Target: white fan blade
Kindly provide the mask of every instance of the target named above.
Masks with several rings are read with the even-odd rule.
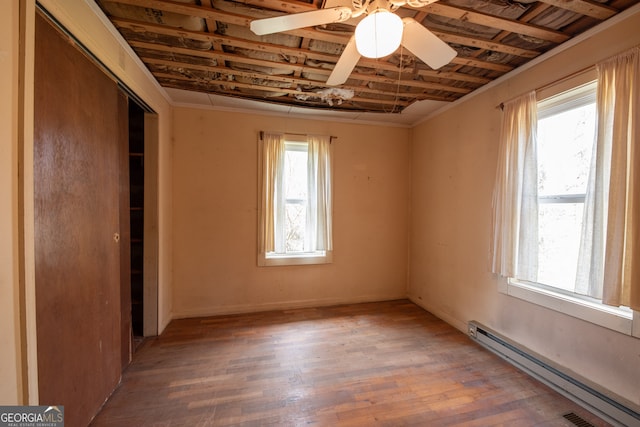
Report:
[[[404,24],[403,38],[401,44],[417,57],[427,64],[433,69],[437,69],[449,63],[457,55],[456,51],[421,24],[412,18],[406,17],[402,19]]]
[[[345,83],[361,57],[361,56],[357,50],[355,40],[355,36],[352,36],[341,55],[326,83],[331,86],[339,85]]]
[[[344,21],[351,17],[351,9],[347,7],[336,7],[332,8],[317,10],[262,19],[251,21],[250,28],[256,35],[264,35],[296,29]]]

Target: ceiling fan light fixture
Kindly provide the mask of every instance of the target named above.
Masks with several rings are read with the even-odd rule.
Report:
[[[402,39],[403,29],[403,22],[399,16],[384,9],[378,9],[364,18],[357,26],[355,30],[355,41],[358,52],[363,56],[369,58],[380,58],[388,55],[394,52],[400,45]]]

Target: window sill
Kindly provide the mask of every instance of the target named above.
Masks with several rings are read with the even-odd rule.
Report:
[[[263,253],[258,255],[258,266],[278,266],[301,265],[328,264],[332,262],[332,252],[313,253],[287,254],[283,255],[272,255],[266,256]]]
[[[506,294],[555,311],[610,329],[627,335],[639,337],[640,332],[634,325],[634,312],[626,309],[611,307],[584,299],[545,289],[529,283],[512,279],[508,279],[506,289],[501,289],[501,292]]]

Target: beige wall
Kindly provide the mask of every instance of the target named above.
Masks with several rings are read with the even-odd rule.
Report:
[[[563,77],[625,49],[640,43],[640,12],[631,18],[559,54],[479,95],[475,96],[414,128],[412,143],[412,207],[409,296],[416,302],[464,331],[468,321],[477,320],[550,359],[636,404],[640,404],[640,372],[639,367],[640,340],[623,335],[499,293],[500,280],[489,272],[489,262],[492,192],[497,158],[501,113],[496,107],[499,103]]]
[[[174,197],[174,310],[176,317],[301,306],[399,298],[406,296],[406,278],[409,172],[409,130],[403,128],[359,125],[196,109],[176,108],[173,113],[175,134],[173,183]],[[257,135],[260,130],[273,130],[297,133],[323,133],[337,136],[334,148],[334,260],[333,264],[289,267],[257,267]]]
[[[20,333],[19,288],[18,203],[18,87],[19,70],[18,66],[19,28],[19,11],[17,2],[1,2],[0,7],[0,93],[4,95],[0,96],[0,237],[0,302],[0,393],[0,405],[5,405],[22,403],[21,352]]]

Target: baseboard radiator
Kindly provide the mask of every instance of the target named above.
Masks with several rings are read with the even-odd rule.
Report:
[[[525,349],[492,331],[478,322],[472,321],[468,325],[468,332],[470,337],[481,345],[518,368],[547,385],[561,394],[612,424],[618,426],[640,426],[640,413],[622,404],[592,387],[566,374]]]

